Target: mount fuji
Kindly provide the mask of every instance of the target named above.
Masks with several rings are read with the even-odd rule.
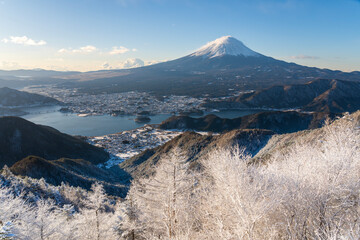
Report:
[[[246,46],[240,41],[230,36],[224,36],[206,44],[194,52],[184,57],[170,61],[151,66],[148,68],[171,68],[172,71],[177,70],[175,71],[194,72],[201,75],[200,71],[210,72],[219,71],[225,72],[223,71],[225,70],[246,67],[246,66],[263,65],[269,64],[276,60],[265,56],[252,50]]]
[[[69,84],[73,87],[78,87],[81,91],[95,94],[105,92],[110,93],[114,92],[139,91],[147,91],[159,96],[168,95],[213,96],[229,96],[239,91],[250,90],[260,90],[274,85],[295,84],[302,84],[312,80],[322,78],[360,81],[360,72],[356,72],[348,73],[298,65],[294,63],[290,63],[272,58],[252,50],[246,46],[240,41],[230,36],[224,36],[208,43],[189,55],[170,61],[164,62],[149,66],[124,70],[111,70],[119,75],[117,76],[102,77],[89,81],[83,81]]]

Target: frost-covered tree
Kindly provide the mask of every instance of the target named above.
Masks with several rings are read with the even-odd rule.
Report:
[[[120,235],[122,239],[126,239],[131,240],[139,239],[139,236],[145,235],[143,230],[147,227],[140,220],[140,216],[141,212],[139,208],[137,207],[136,202],[132,199],[137,190],[135,185],[130,189],[125,201],[118,204],[115,214],[118,216],[118,230]]]
[[[203,163],[205,170],[204,176],[201,182],[201,210],[202,236],[206,236],[210,239],[339,239],[359,239],[360,211],[359,207],[360,195],[360,136],[358,123],[350,115],[326,125],[321,129],[299,137],[296,143],[286,150],[281,148],[263,165],[256,165],[250,164],[249,157],[236,150],[228,151],[223,150],[213,152]]]
[[[84,207],[84,204],[82,200],[86,198],[87,194],[87,192],[86,190],[79,187],[74,187],[69,185],[69,184],[62,182],[60,186],[58,187],[58,191],[61,196],[64,200],[64,203],[73,205],[76,209]]]
[[[4,222],[6,223],[0,222],[0,239],[3,240],[10,240],[15,238],[16,236],[13,225],[13,223],[9,221],[10,222]]]
[[[352,233],[352,237],[358,236],[353,234],[359,230],[359,211],[358,207],[360,192],[360,135],[357,123],[351,116],[347,115],[331,124],[327,124],[310,139],[306,138],[296,143],[288,153],[277,155],[267,167],[268,174],[272,174],[278,178],[286,179],[285,189],[287,198],[283,203],[283,208],[279,210],[280,215],[283,214],[284,227],[283,232],[292,238],[327,238],[336,239],[341,236],[345,237]]]
[[[202,235],[208,235],[210,239],[258,239],[262,238],[267,239],[273,234],[272,229],[267,222],[271,221],[270,216],[282,200],[282,193],[275,187],[271,177],[265,175],[261,168],[248,165],[250,157],[244,154],[244,151],[236,148],[228,150],[217,150],[211,153],[203,162],[205,168],[204,177],[201,183],[202,192],[201,211]]]
[[[111,210],[112,209],[107,208],[108,200],[107,196],[102,185],[98,183],[92,184],[91,190],[92,190],[87,198],[83,200],[85,207],[81,209],[79,213],[75,215],[75,222],[77,229],[77,233],[78,239],[89,239],[93,240],[112,239],[117,239],[117,228],[116,224],[117,218]]]
[[[7,234],[11,234],[16,239],[63,239],[62,228],[65,223],[66,219],[64,216],[62,209],[56,206],[53,201],[49,201],[42,199],[39,200],[35,203],[26,203],[22,198],[14,196],[10,194],[5,198],[1,197],[2,203],[0,214],[2,219],[8,220],[4,226],[7,230]]]
[[[36,202],[36,206],[34,209],[34,214],[35,216],[32,221],[31,226],[32,230],[32,234],[35,234],[40,240],[53,239],[61,239],[62,237],[61,231],[64,224],[66,220],[66,216],[62,209],[55,205],[53,201],[41,199]]]
[[[21,226],[27,223],[29,219],[31,219],[32,215],[31,213],[31,209],[22,198],[12,195],[11,189],[4,187],[0,187],[0,224],[1,234],[0,236],[6,239],[5,236],[7,237],[11,236],[16,239],[22,232]]]
[[[189,168],[186,157],[177,149],[168,157],[161,159],[156,169],[156,173],[152,177],[141,179],[133,183],[129,195],[139,211],[138,219],[142,224],[146,225],[146,230],[140,235],[147,239],[191,239],[191,233],[194,227],[195,217],[194,207],[195,203],[193,194],[195,186],[195,176]]]

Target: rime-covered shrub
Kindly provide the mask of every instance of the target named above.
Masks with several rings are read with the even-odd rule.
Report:
[[[205,197],[200,209],[203,236],[211,236],[208,238],[229,239],[356,239],[360,236],[359,212],[360,190],[360,134],[356,121],[349,116],[345,117],[325,126],[318,132],[321,136],[313,136],[313,139],[318,139],[316,143],[304,140],[296,142],[290,150],[280,151],[271,158],[266,165],[250,165],[250,158],[235,148],[231,151],[215,151],[203,162],[208,181],[204,181],[202,193]]]

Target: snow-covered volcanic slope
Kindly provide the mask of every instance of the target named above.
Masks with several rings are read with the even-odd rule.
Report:
[[[267,57],[248,48],[240,41],[230,36],[224,36],[206,44],[194,52],[181,58],[151,66],[149,66],[149,69],[156,69],[165,71],[168,69],[175,71],[188,73],[209,72],[222,71],[225,69],[232,69],[249,67],[253,68],[260,65],[268,65],[278,61],[277,60]]]
[[[218,57],[226,55],[241,56],[250,57],[248,56],[257,57],[262,55],[252,50],[247,47],[240,41],[230,36],[224,36],[208,43],[189,56],[201,56],[205,57],[210,58]]]

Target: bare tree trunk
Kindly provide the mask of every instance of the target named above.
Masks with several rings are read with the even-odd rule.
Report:
[[[40,228],[40,239],[43,240],[44,240],[44,237],[43,224]]]
[[[98,208],[95,212],[96,216],[96,226],[97,236],[97,240],[100,240],[100,236],[99,223],[98,212]]]

